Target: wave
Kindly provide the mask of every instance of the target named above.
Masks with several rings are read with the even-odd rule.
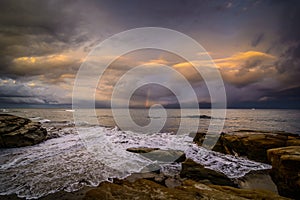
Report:
[[[28,199],[41,197],[51,193],[63,190],[68,191],[75,191],[85,186],[96,186],[105,181],[110,181],[114,178],[124,178],[133,173],[139,172],[144,168],[152,164],[158,165],[164,173],[172,173],[172,170],[177,170],[180,165],[174,166],[170,163],[153,161],[141,155],[126,151],[127,148],[134,147],[144,147],[159,148],[163,150],[180,150],[185,152],[187,158],[191,158],[196,162],[202,164],[206,167],[223,173],[230,178],[235,178],[243,176],[250,171],[254,170],[271,169],[270,165],[259,163],[245,159],[210,151],[204,148],[193,144],[192,138],[186,135],[176,135],[169,133],[141,134],[129,131],[121,131],[116,128],[112,129],[96,126],[98,127],[82,127],[75,129],[75,127],[68,127],[51,130],[60,135],[34,146],[0,150],[0,172],[3,176],[0,176],[0,195],[16,194],[20,197],[24,197]]]
[[[75,110],[71,109],[67,109],[64,111],[69,112],[75,112]]]
[[[207,119],[220,119],[220,120],[224,118],[220,118],[212,117],[208,115],[189,115],[187,116],[168,116],[168,118],[176,118],[174,119],[179,118],[192,118]],[[162,118],[160,117],[156,117],[158,116],[153,117],[149,117],[149,116],[146,118]]]

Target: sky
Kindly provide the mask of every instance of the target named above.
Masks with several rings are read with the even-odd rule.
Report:
[[[300,25],[300,2],[296,0],[278,1],[236,1],[166,0],[162,1],[154,0],[99,1],[95,0],[77,1],[52,0],[46,1],[28,1],[1,0],[0,8],[0,107],[44,107],[69,106],[72,102],[72,92],[77,72],[89,53],[102,41],[120,32],[139,27],[162,27],[182,32],[195,40],[204,47],[216,65],[222,76],[225,87],[228,107],[237,108],[300,108]],[[146,70],[130,82],[133,82],[151,75],[157,81],[173,75],[156,73],[155,65],[162,64],[167,65],[181,73],[189,81],[197,95],[200,107],[207,107],[211,100],[202,77],[195,70],[192,65],[181,57],[161,50],[146,49],[131,52],[116,59],[109,67],[102,77],[96,90],[96,107],[109,107],[114,86],[123,74],[138,65],[145,64],[151,64],[151,74]],[[155,103],[160,103],[167,107],[177,107],[178,101],[175,94],[167,88],[156,84],[142,86],[136,90],[131,99],[131,105],[139,107],[147,107]],[[82,101],[87,100],[82,95]]]

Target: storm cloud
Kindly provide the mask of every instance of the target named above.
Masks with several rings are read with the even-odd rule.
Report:
[[[208,52],[218,67],[225,83],[229,106],[237,105],[241,107],[273,105],[275,107],[288,107],[299,108],[300,49],[300,29],[298,24],[300,19],[300,1],[195,1],[176,0],[158,1],[137,0],[127,1],[99,1],[95,0],[81,1],[56,0],[44,1],[31,0],[27,1],[5,0],[0,2],[0,105],[5,106],[11,104],[22,104],[26,105],[35,104],[71,104],[72,90],[77,71],[87,55],[94,47],[109,36],[133,28],[149,26],[170,28],[185,33],[199,42]],[[125,55],[112,64],[99,84],[96,95],[99,105],[108,105],[114,85],[123,74],[134,66],[147,63],[156,63],[169,65],[184,75],[198,94],[199,103],[209,103],[209,96],[203,79],[196,72],[191,65],[178,56],[159,51],[154,52],[142,52]],[[132,99],[139,105],[143,105],[147,99],[154,103],[159,102],[174,105],[177,101],[175,96],[169,90],[154,86],[147,86],[137,91]]]

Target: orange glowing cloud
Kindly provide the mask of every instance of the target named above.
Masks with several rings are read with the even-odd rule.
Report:
[[[260,80],[264,78],[271,77],[276,73],[275,63],[278,59],[274,56],[266,53],[255,51],[248,51],[246,52],[240,52],[235,54],[230,57],[218,59],[214,60],[216,64],[219,68],[224,79],[226,81],[235,85],[243,86]]]
[[[240,52],[235,54],[230,57],[218,59],[215,59],[214,61],[218,67],[223,68],[234,68],[242,66],[242,64],[246,61],[248,62],[253,60],[258,61],[260,60],[264,62],[272,62],[277,58],[272,55],[266,53],[255,51],[248,51],[246,52]]]

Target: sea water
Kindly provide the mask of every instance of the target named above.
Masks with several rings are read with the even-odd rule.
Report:
[[[171,169],[180,170],[181,164],[154,161],[140,155],[129,152],[125,149],[132,147],[153,147],[165,150],[180,150],[185,152],[186,157],[190,158],[206,167],[223,173],[230,178],[238,178],[253,170],[269,169],[271,166],[246,159],[218,153],[193,144],[192,139],[189,135],[189,122],[184,128],[186,134],[177,135],[176,130],[182,118],[188,119],[191,126],[196,119],[199,123],[198,131],[206,131],[210,121],[210,119],[199,119],[200,114],[210,116],[210,110],[203,110],[199,113],[192,109],[189,109],[186,116],[180,116],[180,110],[174,109],[167,110],[168,117],[165,125],[159,133],[151,133],[147,134],[130,131],[130,127],[126,130],[119,130],[116,125],[110,109],[96,109],[98,124],[89,124],[89,116],[75,127],[73,115],[76,111],[64,109],[8,109],[4,112],[24,117],[41,122],[47,129],[52,138],[33,146],[5,149],[0,149],[0,195],[16,194],[20,197],[37,198],[62,190],[69,191],[75,191],[86,185],[95,186],[104,181],[110,181],[114,178],[123,178],[133,173],[138,172],[147,166],[155,164],[165,173],[171,173]],[[262,130],[279,130],[300,134],[299,110],[231,110],[227,110],[224,132],[243,129]],[[134,109],[132,117],[138,125],[146,125],[151,120],[146,110]]]

